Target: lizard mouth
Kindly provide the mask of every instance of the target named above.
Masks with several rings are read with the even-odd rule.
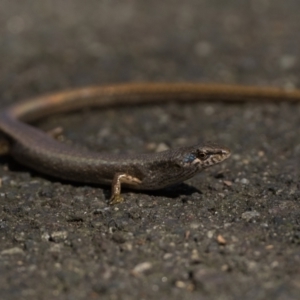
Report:
[[[212,150],[207,152],[207,158],[203,161],[202,162],[202,166],[205,168],[218,164],[229,158],[231,154],[231,151],[227,148],[223,147],[221,148]]]
[[[231,151],[227,148],[223,148],[221,151],[220,157],[224,159],[222,160],[225,160],[231,156]]]
[[[227,148],[221,148],[219,152],[212,156],[213,163],[215,164],[220,163],[229,158],[231,154],[231,151]]]

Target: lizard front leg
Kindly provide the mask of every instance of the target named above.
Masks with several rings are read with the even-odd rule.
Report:
[[[120,203],[124,201],[124,200],[120,193],[121,193],[121,184],[124,183],[131,185],[137,185],[141,183],[141,180],[128,174],[124,173],[116,173],[112,182],[112,193],[109,204],[110,203],[112,205]]]

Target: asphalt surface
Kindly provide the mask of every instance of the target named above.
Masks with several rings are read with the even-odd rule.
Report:
[[[262,103],[227,104],[207,102],[181,105],[175,104],[101,110],[91,110],[50,117],[35,124],[46,131],[62,125],[66,142],[112,153],[147,152],[158,148],[193,144],[200,141],[215,141],[232,149],[233,156],[223,164],[210,169],[183,184],[156,193],[138,193],[124,191],[125,203],[112,207],[107,205],[111,188],[65,182],[38,173],[22,166],[6,156],[0,158],[0,298],[5,299],[280,299],[300,299],[300,104]],[[300,3],[295,0],[252,1],[224,0],[107,1],[0,0],[0,108],[25,98],[68,88],[107,83],[153,81],[173,81],[214,82],[280,86],[288,88],[299,87]]]

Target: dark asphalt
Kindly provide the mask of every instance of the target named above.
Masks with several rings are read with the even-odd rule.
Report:
[[[300,299],[300,104],[274,103],[221,104],[207,103],[180,105],[174,104],[102,110],[87,110],[66,115],[57,115],[35,124],[46,130],[62,125],[66,141],[100,151],[121,152],[141,152],[165,146],[189,145],[204,140],[214,141],[233,149],[232,158],[183,184],[155,193],[137,193],[125,191],[125,203],[110,208],[107,204],[111,188],[76,184],[60,181],[37,173],[16,163],[9,157],[0,157],[0,299],[202,299]],[[194,0],[177,1],[105,0],[69,1],[47,0],[0,0],[0,108],[21,99],[67,88],[98,84],[145,81],[197,81],[281,86],[287,88],[300,87],[300,67],[299,62],[300,2],[295,0],[252,1]]]

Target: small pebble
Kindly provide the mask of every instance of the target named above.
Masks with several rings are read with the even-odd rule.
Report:
[[[141,263],[135,266],[133,270],[132,269],[132,274],[136,276],[140,275],[146,271],[152,268],[152,264],[149,262],[145,262]]]
[[[225,245],[227,243],[225,239],[222,235],[218,235],[217,238],[217,242],[221,245]]]
[[[243,184],[248,185],[249,184],[249,180],[245,178],[243,178],[243,180],[242,178],[240,182]]]
[[[20,254],[24,254],[24,252],[21,248],[17,247],[13,247],[13,248],[3,250],[2,252],[1,250],[1,255],[9,255]]]
[[[242,219],[246,219],[244,220],[249,221],[252,219],[260,216],[260,213],[254,210],[255,211],[249,211],[245,212],[241,215]]]

